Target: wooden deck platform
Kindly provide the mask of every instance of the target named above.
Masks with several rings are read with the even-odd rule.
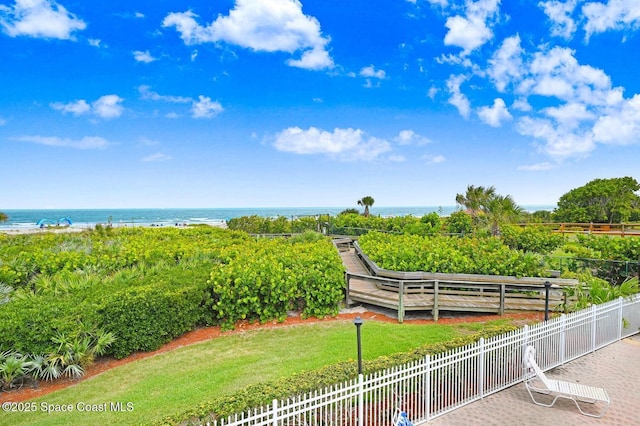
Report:
[[[399,323],[403,321],[406,311],[430,311],[437,322],[440,311],[477,312],[494,313],[500,315],[506,312],[531,311],[545,311],[546,295],[545,281],[554,281],[553,285],[549,287],[549,305],[550,309],[566,302],[561,286],[578,284],[576,280],[559,280],[534,278],[530,280],[511,277],[500,277],[446,274],[437,274],[393,273],[391,277],[374,275],[371,270],[377,267],[366,263],[353,247],[345,245],[344,240],[340,253],[346,269],[346,302],[348,306],[358,303],[362,303],[397,310]],[[427,279],[417,279],[422,276]]]

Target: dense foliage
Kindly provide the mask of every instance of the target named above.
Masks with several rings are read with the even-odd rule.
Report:
[[[301,243],[287,244],[281,240],[263,240],[242,247],[244,252],[231,254],[229,260],[211,272],[209,281],[213,296],[212,307],[219,321],[226,327],[230,327],[238,320],[247,319],[264,321],[274,319],[284,320],[289,310],[300,309],[303,316],[324,316],[337,314],[339,302],[343,296],[344,271],[341,260],[332,244],[325,240],[320,243]]]
[[[640,238],[613,238],[606,236],[584,235],[577,235],[577,243],[565,245],[564,251],[572,256],[568,258],[551,259],[553,263],[560,265],[553,268],[568,270],[574,272],[588,270],[595,276],[614,284],[622,284],[628,277],[640,275]]]
[[[624,178],[600,179],[593,180],[581,187],[573,189],[560,197],[557,209],[553,212],[556,222],[597,223],[620,223],[632,220],[640,220],[640,197],[637,193],[640,189],[640,184],[633,177],[622,177]]]
[[[554,233],[548,228],[533,226],[522,227],[514,226],[503,226],[501,232],[501,238],[504,244],[515,250],[544,254],[549,254],[565,243],[566,238],[560,234]]]
[[[347,235],[361,235],[371,230],[375,230],[396,233],[406,233],[422,235],[431,235],[443,232],[445,219],[435,212],[416,217],[411,215],[391,217],[385,217],[369,215],[365,216],[356,211],[346,210],[335,217],[325,214],[319,215],[287,218],[283,216],[273,218],[250,216],[235,218],[228,221],[228,229],[244,231],[251,234],[286,234],[303,232],[309,230],[325,233]]]
[[[381,268],[399,271],[414,271],[495,275],[524,276],[544,276],[543,262],[540,256],[511,249],[498,238],[493,237],[483,238],[474,238],[446,237],[440,236],[426,237],[411,235],[389,235],[375,232],[371,232],[359,238],[359,243],[364,252]]]
[[[0,282],[4,287],[0,315],[0,352],[15,351],[24,354],[57,354],[58,346],[54,340],[56,335],[77,336],[87,330],[111,332],[116,338],[105,352],[119,358],[138,350],[152,350],[199,325],[221,323],[230,328],[236,320],[245,318],[263,321],[283,318],[288,309],[300,309],[304,315],[327,315],[336,313],[344,284],[341,259],[330,241],[320,236],[304,234],[292,239],[252,239],[245,233],[203,227],[182,229],[164,228],[107,229],[81,234],[44,234],[0,237]]]

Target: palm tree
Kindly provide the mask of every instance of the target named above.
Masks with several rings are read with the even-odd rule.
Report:
[[[491,186],[487,188],[480,186],[468,185],[465,194],[456,194],[456,203],[464,207],[469,213],[475,221],[482,212],[486,213],[486,208],[489,201],[496,196],[495,187]]]
[[[5,213],[1,212],[0,213],[0,222],[3,222],[8,220],[8,216]]]
[[[375,201],[371,196],[366,196],[356,202],[360,206],[364,206],[365,208],[364,213],[363,213],[365,217],[368,217],[370,213],[369,212],[369,207],[373,205]]]
[[[506,223],[515,222],[520,218],[524,211],[521,207],[516,204],[512,197],[508,195],[506,196],[496,195],[486,204],[486,215],[491,228],[491,233],[494,237],[500,234],[500,225]]]

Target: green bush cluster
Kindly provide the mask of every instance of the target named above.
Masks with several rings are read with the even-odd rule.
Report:
[[[220,396],[208,402],[178,414],[166,417],[152,424],[155,425],[170,425],[190,423],[202,424],[215,419],[219,419],[270,404],[275,399],[280,400],[315,391],[333,385],[357,378],[358,374],[357,363],[353,361],[346,361],[341,363],[327,366],[319,370],[305,372],[297,374],[275,381],[261,383],[249,386],[231,395]],[[488,327],[477,333],[456,338],[446,342],[422,346],[409,352],[400,353],[363,361],[363,373],[368,374],[404,365],[411,362],[423,359],[427,355],[433,355],[477,342],[481,338],[487,338],[516,330],[515,326],[502,326]]]
[[[433,212],[420,217],[411,216],[411,215],[391,217],[367,216],[351,213],[342,214],[331,218],[331,232],[346,235],[360,235],[364,233],[368,230],[384,231],[392,233],[406,233],[424,235],[429,235],[438,233],[442,231],[442,219],[437,213]]]
[[[616,285],[621,285],[627,278],[640,274],[640,238],[612,238],[607,236],[585,235],[577,235],[577,243],[567,243],[564,247],[564,251],[572,257],[549,259],[556,269],[574,272],[588,271],[594,275]]]
[[[578,235],[577,237],[581,246],[590,250],[593,256],[602,259],[626,261],[640,261],[640,238],[612,238],[607,236],[587,235]]]
[[[325,239],[318,242],[305,242],[302,238],[289,241],[280,239],[261,239],[242,247],[245,253],[237,255],[227,263],[212,271],[209,280],[214,298],[213,309],[225,328],[231,328],[236,321],[245,319],[263,322],[272,319],[285,320],[288,310],[301,310],[303,316],[324,316],[337,314],[339,302],[343,298],[344,278],[344,268],[339,255],[331,243]]]
[[[564,272],[562,276],[565,278],[573,278],[578,280],[579,284],[575,286],[563,288],[563,292],[567,296],[566,300],[574,301],[570,304],[559,307],[566,312],[587,308],[592,305],[604,303],[615,300],[621,297],[628,297],[636,294],[640,291],[638,277],[628,278],[618,285],[610,283],[603,279],[593,275],[589,270],[584,270],[580,272]]]
[[[264,321],[283,318],[288,309],[301,309],[304,315],[322,316],[335,314],[343,294],[343,267],[339,255],[329,240],[316,234],[304,234],[291,239],[252,239],[246,233],[211,228],[159,229],[135,228],[106,230],[71,235],[44,234],[0,239],[2,298],[0,305],[0,351],[17,351],[23,354],[50,354],[56,351],[55,335],[75,336],[86,325],[112,333],[116,337],[106,353],[120,358],[136,351],[150,351],[199,325],[221,324],[231,327],[235,321],[244,318]]]
[[[554,232],[549,228],[533,226],[522,227],[505,225],[501,227],[501,236],[503,243],[515,250],[544,254],[548,254],[564,244],[567,239],[563,236]]]
[[[398,271],[419,271],[437,273],[456,273],[517,276],[544,276],[543,260],[540,256],[511,249],[496,237],[479,238],[435,236],[427,237],[411,235],[389,235],[375,232],[371,232],[359,238],[359,243],[364,252],[381,268]]]
[[[287,234],[293,232],[292,224],[289,218],[283,216],[279,216],[275,218],[263,217],[255,215],[244,216],[227,220],[227,225],[229,229],[243,231],[250,234]]]

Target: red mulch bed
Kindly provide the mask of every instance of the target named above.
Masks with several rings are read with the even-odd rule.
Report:
[[[41,381],[36,388],[24,388],[7,392],[0,392],[0,402],[19,402],[42,396],[47,394],[73,385],[108,370],[130,362],[167,352],[181,347],[227,335],[243,332],[249,330],[305,324],[343,320],[352,320],[359,315],[362,319],[396,323],[396,319],[372,312],[341,314],[335,317],[320,319],[314,318],[302,319],[298,317],[289,317],[283,322],[272,321],[265,324],[242,322],[237,324],[235,330],[222,332],[219,327],[210,327],[198,329],[187,333],[156,350],[151,352],[139,352],[119,360],[111,358],[101,358],[86,370],[86,374],[78,379],[63,378],[49,382]],[[438,324],[451,324],[469,322],[482,322],[495,320],[501,318],[507,318],[512,320],[539,321],[543,319],[543,313],[524,313],[520,314],[506,314],[501,317],[495,315],[479,316],[463,316],[452,318],[440,318]],[[431,320],[405,320],[404,323],[417,324],[427,324],[434,322]]]

